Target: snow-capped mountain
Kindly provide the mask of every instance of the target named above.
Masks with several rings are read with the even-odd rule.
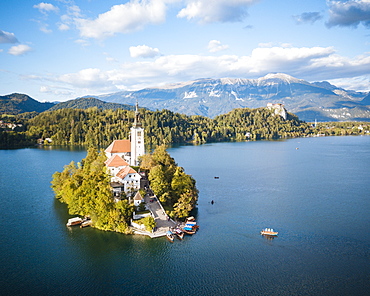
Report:
[[[362,101],[369,93],[350,91],[339,88],[327,82],[316,82],[312,83],[281,73],[276,74],[270,74],[257,79],[226,78],[214,79],[199,79],[194,81],[172,84],[156,88],[148,88],[136,91],[124,91],[95,97],[104,101],[135,105],[137,100],[140,106],[154,110],[168,109],[172,111],[192,115],[201,115],[211,117],[226,113],[235,108],[253,108],[264,107],[269,103],[282,103],[289,112],[297,114],[300,119],[308,121],[321,120],[370,120],[370,107],[367,100]]]

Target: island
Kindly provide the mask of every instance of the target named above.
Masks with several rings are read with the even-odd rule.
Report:
[[[168,228],[176,226],[179,221],[183,221],[197,205],[198,192],[194,178],[186,173],[183,168],[177,165],[175,161],[166,150],[166,145],[157,146],[151,153],[145,153],[144,130],[142,126],[138,104],[136,104],[134,121],[130,130],[130,140],[114,140],[104,151],[100,151],[95,147],[88,148],[87,156],[79,163],[72,162],[64,167],[63,171],[54,173],[51,183],[56,197],[59,201],[67,204],[70,215],[77,215],[89,220],[91,226],[101,230],[114,231],[127,234],[135,233],[148,235],[152,237],[164,236]]]

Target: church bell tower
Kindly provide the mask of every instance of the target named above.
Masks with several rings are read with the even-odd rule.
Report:
[[[131,152],[131,161],[130,165],[135,166],[136,166],[140,163],[138,163],[138,158],[139,156],[143,156],[145,154],[144,139],[144,130],[141,123],[140,118],[140,114],[138,108],[138,102],[136,102],[136,106],[134,122],[133,125],[130,130]]]

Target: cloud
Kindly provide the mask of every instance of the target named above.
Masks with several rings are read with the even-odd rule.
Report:
[[[120,65],[120,67],[107,70],[92,68],[83,69],[77,72],[60,75],[51,75],[43,79],[50,81],[61,89],[73,91],[76,96],[88,93],[93,93],[97,94],[118,91],[124,89],[139,89],[147,87],[154,87],[168,83],[174,83],[197,79],[201,77],[218,78],[226,77],[235,78],[258,78],[272,72],[286,73],[295,77],[311,81],[317,81],[339,79],[343,84],[346,79],[368,75],[370,65],[370,53],[351,58],[338,55],[333,47],[289,47],[276,46],[272,47],[257,47],[248,55],[223,55],[219,56],[203,55],[162,55],[152,60],[146,61],[127,62]],[[365,87],[365,81],[358,79],[358,83],[362,83],[361,88]],[[354,80],[351,87],[356,90],[355,84]],[[55,85],[54,89],[58,89]]]
[[[209,0],[188,0],[186,7],[179,12],[177,16],[180,18],[186,18],[189,20],[195,20],[201,23],[226,22],[238,22],[244,20],[248,14],[247,10],[250,6],[259,0],[215,0],[211,2],[211,4]]]
[[[230,47],[227,45],[222,45],[220,41],[216,40],[211,40],[208,45],[208,51],[212,53],[222,51],[227,49]]]
[[[77,26],[80,31],[80,37],[95,38],[99,39],[111,36],[117,33],[130,33],[142,29],[145,25],[152,24],[158,24],[164,22],[166,13],[166,6],[164,0],[149,0],[147,1],[131,1],[127,3],[113,6],[109,11],[101,14],[94,20],[79,18],[75,19]]]
[[[363,75],[365,76],[354,77],[342,79],[338,79],[328,80],[330,83],[338,87],[343,88],[349,90],[363,91],[366,92],[370,90],[369,88],[370,82],[370,75]]]
[[[129,49],[131,57],[135,58],[139,57],[148,58],[152,58],[159,55],[160,53],[158,49],[159,48],[152,48],[148,46],[144,45],[140,45],[135,47],[133,46],[132,45]]]
[[[14,34],[12,33],[7,32],[0,30],[0,44],[5,43],[18,43],[18,41]]]
[[[17,56],[25,54],[28,52],[29,52],[33,49],[30,46],[22,44],[19,45],[11,47],[8,51],[9,54]]]
[[[58,29],[61,31],[66,31],[70,29],[70,28],[67,24],[63,23],[62,23],[58,25]]]
[[[304,12],[306,13],[301,13],[303,14],[293,16],[297,24],[308,23],[312,24],[317,21],[322,19],[324,17],[318,12]]]
[[[96,68],[87,68],[89,69],[84,69],[76,73],[65,74],[58,77],[58,80],[66,83],[71,84],[77,87],[83,88],[87,88],[104,87],[106,81],[109,81],[109,78],[106,72]]]
[[[60,9],[52,4],[42,2],[32,7],[38,9],[41,13],[46,14],[49,12],[58,12],[59,10]]]
[[[352,27],[356,28],[361,22],[365,27],[370,28],[370,0],[355,0],[343,2],[344,1],[334,1],[328,0],[327,4],[329,8],[329,20],[326,24],[329,28],[335,26]]]

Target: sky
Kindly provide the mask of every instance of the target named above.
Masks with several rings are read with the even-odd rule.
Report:
[[[15,93],[24,93],[41,102],[64,101],[87,95],[97,95],[127,90],[135,90],[204,78],[242,78],[255,79],[271,73],[284,73],[310,82],[327,81],[339,87],[359,91],[370,91],[370,0],[353,0],[349,1],[319,0],[302,1],[292,0],[135,0],[125,1],[103,0],[59,0],[42,2],[30,0],[4,1],[0,13],[0,95]]]

